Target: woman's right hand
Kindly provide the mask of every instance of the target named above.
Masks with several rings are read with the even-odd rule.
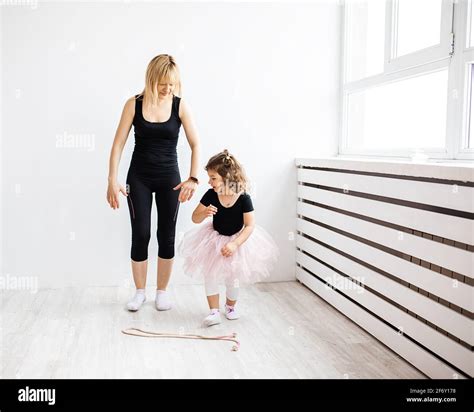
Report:
[[[204,213],[205,211],[205,218],[214,216],[217,212],[217,207],[216,207],[211,204],[210,205],[206,207]]]
[[[128,194],[123,186],[120,185],[116,182],[109,182],[107,192],[107,200],[111,208],[115,209],[114,210],[119,208],[119,195],[121,191],[124,196],[128,196]]]

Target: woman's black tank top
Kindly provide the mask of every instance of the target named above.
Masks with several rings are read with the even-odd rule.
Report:
[[[179,106],[181,98],[177,96],[173,95],[172,109],[170,118],[164,122],[150,122],[144,119],[142,110],[143,100],[143,95],[135,95],[135,113],[133,121],[135,140],[135,144],[131,162],[131,166],[142,172],[152,174],[159,174],[176,172],[178,170],[177,153],[176,149],[181,122],[179,115]]]

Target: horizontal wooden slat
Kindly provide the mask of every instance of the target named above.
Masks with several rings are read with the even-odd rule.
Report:
[[[474,221],[470,219],[394,204],[370,199],[352,196],[342,193],[334,192],[307,186],[298,185],[298,197],[308,200],[348,211],[354,213],[423,232],[469,244],[474,244]]]
[[[379,315],[387,322],[427,348],[431,350],[469,375],[474,376],[474,358],[472,352],[422,322],[411,316],[370,292],[360,293],[356,287],[352,288],[346,287],[342,292],[368,310]],[[300,264],[323,279],[331,281],[335,279],[335,288],[340,283],[346,282],[347,280],[326,266],[299,252],[297,259]],[[398,334],[392,330],[392,340]],[[351,311],[350,318],[357,322],[354,318],[354,314]],[[326,286],[327,290],[331,289]],[[381,322],[374,318],[375,321]]]
[[[343,189],[403,200],[474,213],[474,188],[463,186],[455,186],[448,184],[444,184],[374,176],[362,175],[340,172],[336,172],[307,169],[298,169],[297,173],[298,181],[336,188]]]
[[[391,300],[397,303],[443,329],[474,347],[472,322],[469,318],[418,293],[360,264],[349,259],[342,255],[304,237],[298,235],[297,240],[297,246],[327,264],[344,273]],[[297,257],[301,255],[297,252]]]
[[[312,219],[326,224],[393,249],[416,257],[453,271],[460,273],[474,279],[474,254],[464,250],[396,230],[349,216],[313,205],[308,204],[301,202],[297,202],[297,213]]]
[[[342,156],[335,157],[309,158],[298,158],[294,161],[297,167],[306,167],[323,168],[339,170],[349,173],[366,172],[384,174],[408,177],[414,179],[422,178],[443,179],[465,182],[474,182],[474,163],[469,161],[458,161],[415,162],[411,160],[393,159],[383,159],[366,157],[350,158]]]
[[[297,219],[296,229],[320,241],[346,253],[360,260],[394,276],[399,279],[409,283],[467,310],[474,313],[474,301],[473,288],[467,284],[456,281],[422,266],[413,264],[413,263],[338,233],[302,219]]]
[[[451,379],[455,376],[460,375],[457,371],[433,355],[405,337],[403,334],[398,334],[390,327],[379,320],[363,309],[332,289],[327,287],[321,282],[301,268],[297,267],[296,272],[297,279],[306,285],[324,299],[382,342],[430,377],[440,379]]]

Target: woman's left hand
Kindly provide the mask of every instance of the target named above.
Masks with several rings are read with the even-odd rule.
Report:
[[[221,254],[225,257],[227,257],[232,256],[235,251],[237,250],[238,246],[235,242],[232,241],[228,243],[221,249]]]
[[[197,187],[197,183],[190,180],[187,180],[182,182],[172,189],[175,190],[181,189],[179,196],[179,202],[183,202],[187,201],[191,199]]]

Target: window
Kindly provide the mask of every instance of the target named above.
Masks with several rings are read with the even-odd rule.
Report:
[[[396,56],[404,55],[439,44],[441,33],[440,34],[442,4],[442,0],[398,0],[395,4],[394,23],[393,32],[396,33],[396,43],[394,43],[394,51]],[[422,30],[419,29],[422,24]]]
[[[463,46],[462,51],[458,57],[460,69],[458,70],[461,80],[459,85],[462,91],[464,85],[466,91],[463,95],[464,99],[460,99],[464,104],[460,105],[460,109],[464,115],[461,121],[464,125],[462,131],[465,136],[463,144],[470,152],[474,151],[474,95],[473,91],[474,81],[474,8],[473,1],[469,1],[469,4],[464,4],[467,16],[466,29],[466,41]],[[465,78],[464,84],[461,81]]]
[[[344,67],[342,79],[342,122],[339,154],[410,157],[422,151],[431,158],[450,159],[473,159],[474,135],[474,101],[471,105],[472,87],[474,83],[474,13],[471,0],[346,0],[344,7]]]
[[[474,14],[472,4],[472,2],[469,2],[468,13],[468,27],[466,31],[467,33],[467,39],[466,46],[467,48],[472,47],[474,46]]]
[[[474,110],[473,93],[472,88],[474,77],[474,65],[469,63],[469,80],[468,95],[467,99],[469,104],[469,108],[468,113],[469,118],[467,122],[467,126],[468,130],[467,135],[467,143],[466,145],[468,149],[474,149]]]
[[[447,87],[447,69],[424,75],[410,78],[391,83],[387,83],[348,95],[348,127],[351,132],[352,143],[353,147],[372,150],[376,149],[389,150],[393,149],[400,150],[414,148],[422,150],[428,148],[443,150],[445,145]]]
[[[351,81],[373,75],[378,74],[383,72],[384,53],[384,31],[385,9],[385,2],[378,0],[366,0],[368,1],[355,3],[351,5],[351,12],[352,18],[348,22],[347,28],[348,32],[347,40],[348,44],[348,75]]]

